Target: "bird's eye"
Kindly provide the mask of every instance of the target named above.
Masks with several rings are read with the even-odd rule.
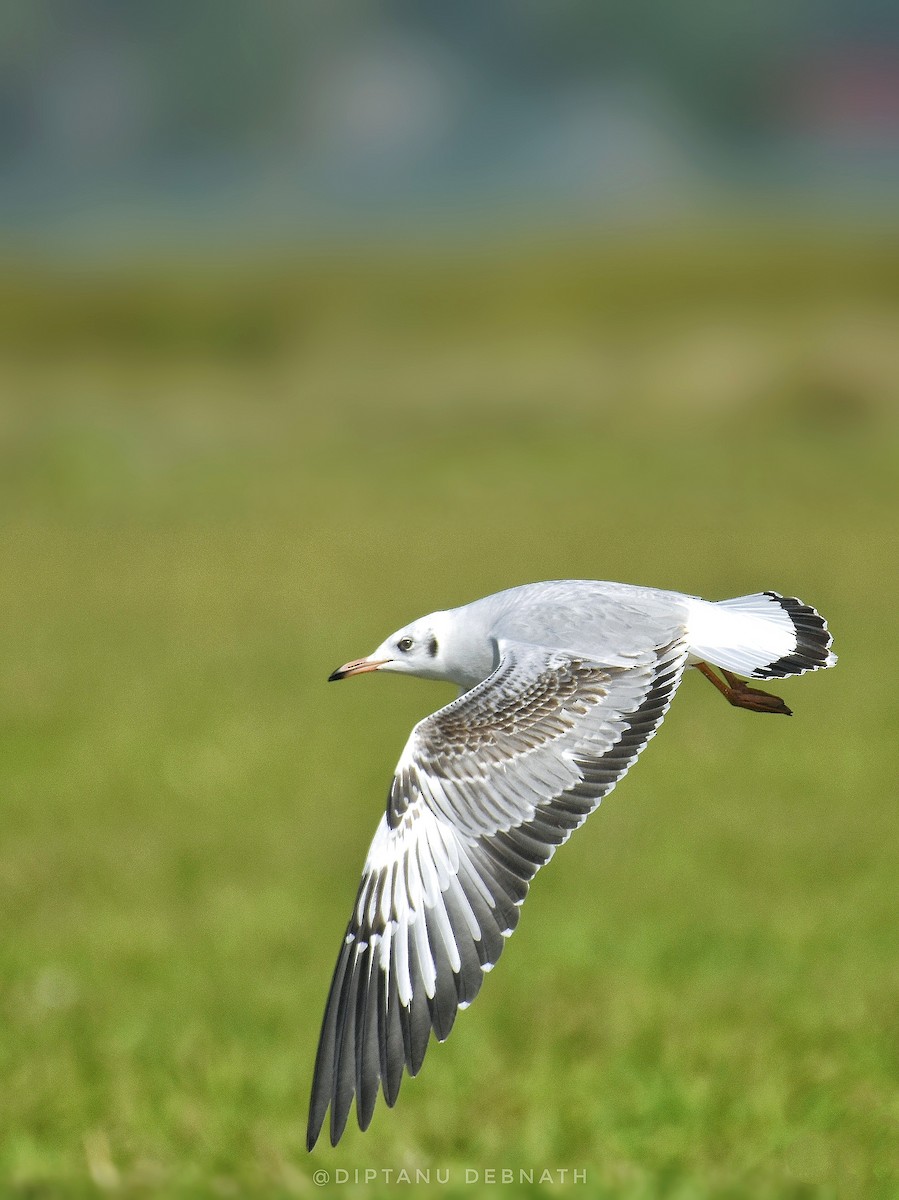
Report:
[[[403,652],[407,652],[413,647],[413,640],[410,636],[405,636],[398,641],[397,645],[399,650]]]

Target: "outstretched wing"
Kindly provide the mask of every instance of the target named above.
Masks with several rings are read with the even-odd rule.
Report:
[[[685,666],[686,646],[681,639],[635,658],[632,667],[610,666],[542,647],[500,641],[500,663],[491,676],[415,726],[398,764],[385,813],[372,842],[328,997],[313,1079],[307,1145],[315,1145],[330,1102],[332,1145],[342,1136],[354,1095],[360,1127],[369,1126],[380,1084],[389,1106],[396,1101],[404,1069],[414,1076],[421,1067],[432,1029],[441,1042],[449,1035],[457,1011],[471,1002],[514,928],[531,879],[625,773],[661,722]]]

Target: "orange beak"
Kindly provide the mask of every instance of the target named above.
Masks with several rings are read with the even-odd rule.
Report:
[[[328,677],[330,681],[336,681],[352,675],[375,671],[390,660],[375,660],[366,658],[349,662],[337,669]]]

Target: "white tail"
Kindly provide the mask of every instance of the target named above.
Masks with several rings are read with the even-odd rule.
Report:
[[[692,659],[709,663],[745,676],[760,679],[782,677],[833,666],[838,661],[830,649],[832,640],[825,621],[816,610],[796,599],[771,591],[715,602],[692,600],[688,629]]]

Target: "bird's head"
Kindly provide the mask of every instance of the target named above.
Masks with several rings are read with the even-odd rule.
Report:
[[[426,678],[447,679],[446,665],[441,649],[442,626],[441,613],[435,613],[412,622],[395,632],[367,657],[348,662],[333,672],[328,678],[332,681],[367,672],[384,671],[409,674]]]

